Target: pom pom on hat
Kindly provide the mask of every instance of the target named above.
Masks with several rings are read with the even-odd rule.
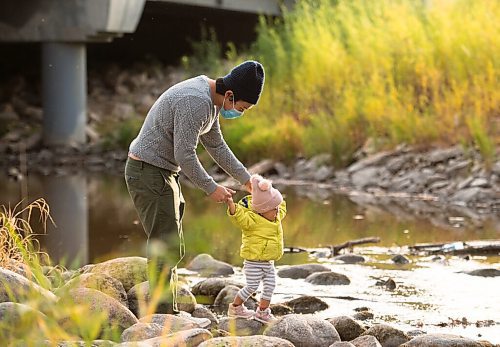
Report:
[[[272,186],[271,180],[265,179],[259,175],[252,175],[250,180],[252,185],[252,206],[255,211],[259,213],[263,213],[274,209],[282,203],[283,198],[280,192]]]

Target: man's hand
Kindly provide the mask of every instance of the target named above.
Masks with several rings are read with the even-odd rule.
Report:
[[[213,193],[208,196],[213,200],[213,201],[218,203],[222,203],[226,201],[230,198],[232,198],[232,195],[236,193],[235,191],[229,188],[219,185],[217,185],[217,187]]]

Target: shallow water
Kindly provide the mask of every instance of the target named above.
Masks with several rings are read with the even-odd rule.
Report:
[[[424,242],[445,242],[500,238],[500,231],[495,224],[486,222],[482,228],[471,228],[447,226],[437,226],[430,221],[406,215],[395,215],[375,207],[360,207],[346,197],[337,195],[311,200],[290,189],[284,189],[288,207],[288,214],[284,221],[285,245],[313,248],[322,247],[364,237],[379,236],[382,241],[374,247],[355,248],[355,252],[365,255],[369,260],[363,265],[347,265],[335,263],[330,259],[309,258],[307,253],[287,254],[278,262],[277,266],[317,261],[328,264],[335,271],[346,275],[352,280],[349,286],[313,286],[301,280],[279,279],[274,301],[279,302],[304,294],[319,296],[331,306],[328,310],[318,313],[322,318],[344,314],[351,315],[355,307],[368,306],[375,314],[375,322],[384,321],[407,330],[418,329],[460,334],[474,338],[500,342],[500,278],[474,277],[456,272],[484,267],[500,267],[499,257],[474,257],[470,262],[454,256],[443,262],[434,262],[429,258],[412,258],[413,264],[401,267],[392,264],[389,260],[393,253],[406,252],[403,246]],[[0,204],[14,205],[21,200],[23,190],[28,192],[27,202],[43,196],[48,201],[57,229],[50,225],[47,234],[39,237],[42,248],[48,252],[54,260],[73,267],[121,256],[137,255],[144,256],[146,239],[121,176],[101,174],[69,176],[29,176],[26,187],[22,188],[22,183],[0,175]],[[187,246],[185,264],[197,254],[210,253],[216,258],[234,264],[237,270],[235,278],[243,280],[240,268],[242,261],[239,256],[240,233],[229,221],[225,214],[225,206],[212,203],[199,190],[184,188],[187,207],[184,223],[184,230]],[[434,324],[449,323],[449,318],[461,320],[463,316],[470,322],[493,320],[497,325],[479,328],[473,325],[440,328]],[[386,279],[391,276],[399,286],[391,292],[376,284],[377,278]],[[360,300],[343,300],[332,297],[351,296]],[[189,277],[192,282],[200,281],[200,277]],[[178,252],[174,243],[170,252]]]

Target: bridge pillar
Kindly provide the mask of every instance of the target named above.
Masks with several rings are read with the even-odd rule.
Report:
[[[43,119],[44,135],[44,143],[49,146],[66,145],[79,145],[85,143],[86,111],[86,97],[87,93],[86,78],[86,48],[84,43],[65,43],[47,42],[42,44],[42,75],[44,115]]]

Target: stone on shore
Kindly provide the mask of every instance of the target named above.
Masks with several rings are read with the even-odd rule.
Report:
[[[150,324],[155,324],[161,327],[162,331],[169,334],[185,330],[195,329],[200,327],[197,323],[189,319],[189,318],[176,315],[168,314],[153,314],[141,318],[138,322]]]
[[[134,286],[147,280],[147,259],[143,257],[123,257],[119,258],[113,259],[97,264],[90,268],[90,273],[103,274],[113,277],[120,281],[127,292]]]
[[[0,302],[10,302],[12,301],[21,303],[27,300],[30,300],[38,298],[42,298],[45,302],[50,303],[56,302],[57,298],[53,293],[45,289],[21,275],[9,270],[0,267]]]
[[[343,342],[336,342],[329,346],[332,347],[355,347],[352,343],[345,341]]]
[[[348,277],[342,274],[337,273],[330,271],[325,272],[320,272],[314,273],[308,276],[305,280],[306,282],[317,285],[349,285],[350,281]]]
[[[363,256],[352,254],[344,254],[336,256],[333,259],[337,261],[341,261],[346,264],[353,264],[363,262],[365,262],[365,258]]]
[[[74,304],[83,305],[88,307],[90,311],[90,314],[99,314],[103,311],[108,315],[102,330],[113,329],[117,328],[120,333],[124,330],[137,323],[139,321],[130,310],[115,299],[97,290],[88,288],[77,288],[70,291],[70,295],[66,299]]]
[[[201,318],[208,319],[210,322],[210,328],[215,328],[218,326],[219,322],[218,318],[215,315],[215,314],[206,307],[202,305],[198,304],[197,304],[194,311],[192,312],[192,316],[196,318]],[[206,327],[201,327],[204,328],[208,328]]]
[[[68,290],[76,288],[88,288],[95,289],[108,295],[112,297],[117,300],[125,306],[128,307],[127,295],[123,286],[121,282],[113,277],[105,274],[87,273],[89,274],[83,274],[70,280],[63,286],[57,290],[57,293],[61,293],[65,290]]]
[[[237,336],[225,337],[218,337],[204,342],[197,347],[295,347],[292,343],[287,340],[280,338],[261,335],[255,335],[253,336],[245,336],[241,337]]]
[[[429,346],[442,347],[454,347],[458,346],[463,347],[482,347],[481,343],[470,339],[455,335],[443,334],[429,334],[425,335],[419,336],[401,345],[401,347],[425,347]]]
[[[378,340],[373,336],[369,335],[363,335],[365,336],[360,336],[350,342],[356,347],[382,347],[382,346]]]
[[[253,319],[235,318],[222,318],[219,325],[219,329],[229,332],[232,335],[242,336],[261,335],[266,327],[263,323]]]
[[[392,261],[396,264],[409,264],[411,262],[408,258],[403,255],[398,254],[391,258]]]
[[[281,318],[270,326],[264,331],[264,335],[278,337],[286,339],[296,346],[329,346],[334,343],[340,341],[340,336],[333,326],[328,321],[309,315],[303,315],[291,314]]]
[[[304,314],[311,313],[324,310],[328,308],[328,304],[320,299],[313,296],[302,296],[297,298],[284,303],[284,304],[292,309],[294,313]]]
[[[228,279],[220,278],[209,278],[196,284],[191,288],[191,292],[195,295],[197,302],[201,304],[213,304],[217,296],[222,289],[229,285],[232,285],[241,288],[245,285]]]
[[[410,337],[402,331],[400,330],[385,324],[376,324],[362,334],[362,336],[367,335],[374,336],[380,343],[384,347],[397,347],[406,342],[410,340]]]
[[[360,324],[350,317],[346,316],[338,316],[327,320],[334,326],[338,333],[342,341],[349,341],[353,340],[358,337],[367,330],[360,325]]]
[[[463,273],[465,273],[472,276],[491,277],[495,277],[500,276],[500,270],[492,268],[486,268],[484,269],[479,269],[466,272]]]
[[[214,302],[214,306],[216,306],[219,311],[227,311],[229,304],[232,303],[238,292],[241,289],[232,285],[228,285],[222,290],[220,292],[217,296]],[[244,304],[249,309],[255,310],[257,306],[256,300],[251,296]]]
[[[151,303],[151,299],[149,291],[149,282],[145,281],[136,285],[127,292],[129,308],[137,317],[141,317],[145,315],[148,310],[148,307]],[[179,310],[191,313],[193,312],[196,305],[196,299],[188,289],[181,285],[180,286],[177,301]],[[164,313],[171,312],[171,304],[167,304],[159,303],[155,309],[155,312],[160,313]]]
[[[141,341],[145,343],[150,347],[196,347],[205,341],[210,340],[213,336],[208,330],[196,328],[198,329],[193,329],[181,331],[176,333],[165,336],[162,336],[150,339],[145,340]]]
[[[148,339],[156,337],[162,335],[162,326],[154,323],[146,323],[140,322],[135,324],[124,330],[121,336],[121,341],[125,342],[134,341],[139,341]]]
[[[279,277],[284,278],[301,279],[305,279],[310,275],[317,272],[323,272],[330,271],[329,267],[319,264],[303,264],[301,265],[296,265],[288,266],[279,270],[277,273]]]
[[[230,264],[214,259],[211,255],[207,254],[200,254],[191,261],[186,268],[189,270],[198,272],[203,276],[209,277],[212,276],[225,276],[229,275],[234,274],[234,269]]]
[[[362,311],[355,313],[353,316],[354,319],[363,321],[366,320],[372,319],[374,318],[374,314],[372,312],[366,311]]]
[[[0,335],[3,339],[16,338],[20,338],[24,337],[31,332],[32,329],[38,329],[38,322],[43,322],[47,317],[45,314],[27,305],[18,303],[8,302],[2,302],[0,305]],[[17,336],[13,336],[14,333]]]

